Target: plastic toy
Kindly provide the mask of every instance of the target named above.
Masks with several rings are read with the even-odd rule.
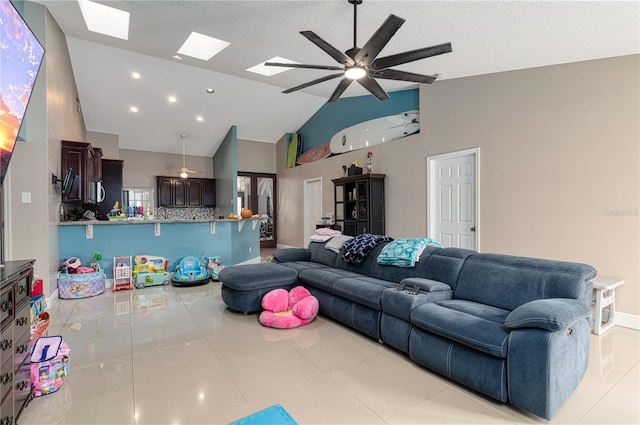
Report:
[[[60,271],[64,273],[75,273],[80,266],[82,265],[81,260],[77,257],[71,257],[69,258],[64,260],[60,268]]]
[[[179,286],[187,286],[207,283],[209,279],[209,274],[205,266],[203,266],[198,258],[191,256],[187,256],[181,260],[176,268],[175,274],[171,280],[174,285]]]
[[[135,287],[140,289],[147,286],[162,285],[167,285],[171,283],[171,273],[168,272],[169,259],[160,256],[138,255],[133,258],[134,260],[133,277],[135,281]]]
[[[207,269],[209,273],[212,280],[219,281],[218,274],[224,267],[220,258],[220,257],[215,256],[213,257],[206,257],[207,263]]]
[[[290,292],[284,289],[277,289],[270,291],[264,295],[261,305],[265,310],[260,314],[259,319],[260,323],[265,326],[274,328],[287,329],[293,328],[308,324],[317,316],[319,305],[317,298],[313,296],[307,289],[301,286],[293,287]]]
[[[122,256],[120,257],[114,257],[113,278],[113,291],[124,289],[133,289],[132,274],[132,256]]]

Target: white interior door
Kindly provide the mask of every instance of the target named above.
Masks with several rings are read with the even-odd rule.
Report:
[[[454,153],[429,157],[427,161],[428,174],[427,197],[429,203],[428,210],[428,217],[429,237],[439,240],[446,247],[455,247],[478,250],[478,165],[478,149],[473,149]]]
[[[315,225],[321,221],[322,214],[322,178],[316,178],[314,179],[309,179],[304,181],[304,237],[303,246],[307,246],[309,242],[309,239],[315,231]]]

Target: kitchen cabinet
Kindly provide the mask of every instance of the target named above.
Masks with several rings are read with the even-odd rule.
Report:
[[[70,192],[62,197],[62,202],[79,203],[93,203],[89,198],[89,189],[92,182],[102,181],[102,150],[99,148],[93,148],[90,143],[85,142],[61,141],[61,173],[63,174],[71,167],[78,177],[74,183]]]
[[[384,196],[384,184],[385,174],[368,174],[354,175],[332,180],[334,184],[334,203],[336,218],[336,224],[341,226],[345,235],[355,236],[364,233],[384,235],[385,231]]]
[[[157,176],[157,193],[158,206],[167,207],[211,207],[215,206],[215,180],[211,179],[202,179],[192,178],[186,179],[171,177],[163,177]]]
[[[13,424],[18,423],[18,417],[30,397],[32,389],[30,378],[30,364],[28,358],[31,351],[30,336],[30,302],[33,277],[33,266],[34,260],[4,262],[5,267],[0,270],[0,383],[1,387],[0,396],[0,424]]]
[[[101,169],[103,184],[105,191],[105,197],[98,209],[99,214],[106,217],[113,207],[116,201],[121,201],[123,185],[123,172],[124,162],[120,160],[101,159]]]

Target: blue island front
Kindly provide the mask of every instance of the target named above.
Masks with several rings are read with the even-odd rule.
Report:
[[[81,221],[60,223],[60,260],[77,256],[87,267],[93,262],[94,253],[98,252],[102,254],[101,267],[109,279],[113,277],[113,258],[123,256],[150,255],[169,258],[169,270],[173,272],[181,259],[186,256],[195,256],[206,264],[206,257],[219,257],[225,266],[260,261],[259,219],[242,219],[241,220],[191,221],[170,220],[150,221]]]

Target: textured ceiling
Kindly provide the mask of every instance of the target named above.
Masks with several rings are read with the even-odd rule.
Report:
[[[120,135],[120,148],[180,153],[179,134],[187,134],[187,154],[206,156],[213,154],[231,124],[237,124],[238,138],[275,143],[284,133],[297,130],[329,97],[339,80],[331,80],[292,94],[280,94],[282,90],[328,74],[333,71],[294,69],[269,78],[251,73],[245,69],[276,56],[311,64],[336,65],[333,59],[298,33],[310,29],[341,51],[353,47],[353,7],[345,0],[323,1],[99,1],[131,13],[129,41],[88,32],[76,1],[56,0],[38,0],[47,7],[66,35],[87,129]],[[465,1],[383,1],[366,0],[358,8],[358,47],[362,46],[390,13],[407,20],[379,56],[383,56],[445,42],[452,42],[454,52],[397,67],[403,70],[424,74],[440,74],[446,79],[601,58],[640,53],[640,7],[638,2],[524,1],[469,2]],[[227,41],[232,44],[208,62],[187,58],[179,62],[172,58],[192,30]],[[381,80],[383,89],[391,91],[417,86],[400,82]],[[353,83],[343,96],[367,95],[365,90]],[[131,71],[141,72],[141,80],[130,79]],[[166,97],[174,94],[179,101],[169,105]],[[136,115],[129,112],[128,107],[135,104],[140,110]],[[213,96],[205,93],[207,86],[215,89]],[[204,122],[195,122],[195,115],[203,115]]]

